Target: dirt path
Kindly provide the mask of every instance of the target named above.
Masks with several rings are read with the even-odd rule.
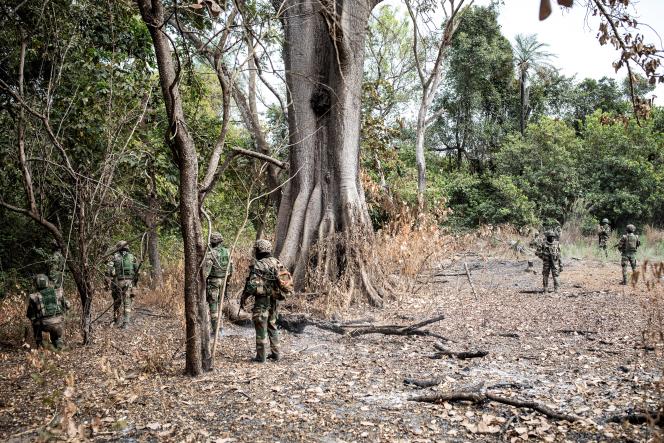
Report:
[[[283,333],[285,357],[282,362],[259,365],[248,362],[253,353],[253,330],[234,326],[225,329],[215,371],[193,380],[178,374],[184,366],[182,352],[173,352],[180,346],[183,334],[179,319],[154,317],[147,311],[138,311],[136,324],[127,332],[111,328],[98,329],[96,343],[89,348],[74,347],[65,353],[29,353],[15,346],[0,351],[0,440],[32,440],[38,435],[65,433],[103,440],[276,441],[484,441],[526,439],[553,441],[645,441],[652,437],[652,427],[605,423],[605,417],[634,410],[653,409],[659,398],[652,385],[662,377],[662,354],[644,349],[641,334],[646,327],[647,292],[618,286],[619,266],[572,260],[566,262],[562,291],[556,294],[533,293],[541,286],[540,275],[524,274],[525,262],[493,259],[469,261],[479,301],[475,300],[465,276],[440,277],[430,293],[397,299],[385,310],[354,310],[345,319],[374,317],[376,322],[409,324],[444,312],[447,319],[429,328],[449,339],[445,346],[454,351],[485,349],[489,354],[483,358],[460,360],[453,358],[433,359],[435,339],[426,337],[389,337],[374,335],[350,338],[308,327],[302,334]],[[557,410],[585,418],[577,423],[555,422],[533,411],[492,403],[477,405],[458,403],[437,405],[408,401],[413,395],[462,389],[480,384],[493,393],[540,401]],[[404,378],[441,379],[441,385],[423,390],[403,385]],[[66,419],[56,426],[63,411]],[[66,378],[72,372],[68,390]],[[449,268],[459,270],[460,262]]]

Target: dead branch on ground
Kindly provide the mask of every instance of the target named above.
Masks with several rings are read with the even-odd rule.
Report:
[[[538,412],[554,420],[564,420],[572,422],[582,419],[579,416],[567,414],[556,411],[541,403],[530,400],[523,400],[516,398],[511,398],[502,396],[488,392],[466,391],[453,391],[451,392],[438,393],[431,395],[424,395],[412,397],[410,400],[419,402],[436,403],[465,401],[477,404],[482,404],[491,401],[508,405],[519,408],[527,408]]]
[[[441,336],[428,330],[421,330],[422,327],[438,322],[444,319],[445,315],[440,315],[408,326],[396,325],[381,325],[363,324],[343,323],[333,322],[311,318],[303,315],[281,315],[278,321],[278,325],[290,332],[295,332],[299,333],[303,332],[306,326],[312,326],[335,333],[355,337],[362,335],[376,334],[406,336],[410,335],[435,337],[447,341],[447,338]]]

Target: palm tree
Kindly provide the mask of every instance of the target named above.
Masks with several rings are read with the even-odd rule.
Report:
[[[545,50],[549,45],[545,43],[538,42],[536,34],[527,35],[519,34],[515,36],[514,57],[516,67],[519,73],[520,99],[520,130],[523,135],[525,130],[525,126],[529,109],[529,88],[527,82],[532,71],[540,72],[547,68],[553,68],[547,61],[556,55]]]

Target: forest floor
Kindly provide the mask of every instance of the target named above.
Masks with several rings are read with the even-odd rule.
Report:
[[[18,441],[53,438],[107,441],[318,441],[322,442],[359,441],[652,441],[662,429],[646,424],[608,423],[606,418],[634,411],[655,410],[661,398],[662,348],[645,346],[643,335],[653,310],[652,295],[644,289],[619,286],[619,264],[566,259],[560,293],[539,294],[542,276],[524,273],[525,260],[466,257],[478,296],[474,296],[465,275],[439,276],[424,291],[392,300],[385,309],[353,308],[344,314],[344,320],[371,318],[374,324],[411,324],[443,313],[447,318],[426,328],[447,338],[443,345],[453,351],[487,350],[486,357],[467,359],[446,357],[433,360],[435,337],[370,335],[356,337],[344,336],[309,326],[301,334],[282,332],[283,358],[280,362],[252,363],[254,336],[252,327],[226,326],[219,345],[215,370],[194,379],[183,376],[183,321],[137,302],[136,321],[128,331],[108,327],[109,313],[97,323],[95,344],[84,348],[76,344],[75,321],[70,321],[69,350],[30,352],[26,347],[4,342],[0,350],[0,441]],[[533,410],[494,403],[447,402],[436,404],[409,401],[413,396],[478,388],[482,391],[543,403],[557,411],[582,417],[577,422],[557,421]],[[440,385],[422,389],[404,384],[404,379],[439,379]],[[459,259],[434,272],[460,275],[464,263]]]

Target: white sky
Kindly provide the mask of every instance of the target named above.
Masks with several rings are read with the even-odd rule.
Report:
[[[604,76],[612,77],[622,80],[627,72],[624,67],[616,74],[612,66],[613,61],[618,60],[619,53],[610,45],[600,46],[596,38],[599,17],[589,17],[586,24],[586,9],[578,6],[570,9],[553,6],[553,12],[547,20],[540,22],[538,18],[539,0],[505,0],[505,4],[500,9],[499,21],[504,35],[513,42],[516,34],[538,34],[538,41],[549,44],[548,50],[558,56],[552,62],[564,75],[571,76],[576,74],[578,80],[588,77],[598,79]],[[643,26],[642,31],[646,36],[646,43],[654,43],[660,48],[664,47],[659,36],[664,40],[664,0],[637,0],[635,2],[636,15],[639,21],[651,26],[660,36]],[[659,84],[655,92],[659,106],[664,103],[664,85]],[[404,10],[400,0],[387,0],[386,3]],[[488,5],[490,0],[476,0],[476,5]],[[633,71],[643,73],[638,67]],[[552,4],[556,4],[556,0],[551,0]]]

